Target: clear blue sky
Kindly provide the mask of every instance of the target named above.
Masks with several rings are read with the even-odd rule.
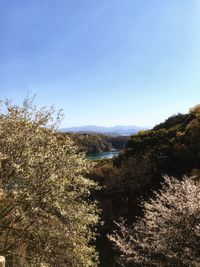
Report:
[[[151,126],[161,121],[170,115],[179,112],[187,112],[190,107],[200,102],[200,0],[73,0],[0,0],[0,99],[5,97],[13,99],[15,103],[20,103],[27,94],[29,90],[37,96],[36,100],[39,105],[55,105],[58,109],[63,108],[65,115],[63,126],[84,125],[92,124],[108,126],[122,124],[126,125]]]

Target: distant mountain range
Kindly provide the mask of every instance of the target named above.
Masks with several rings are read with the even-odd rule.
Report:
[[[89,125],[87,126],[74,127],[64,128],[60,129],[61,132],[66,132],[91,133],[109,134],[120,135],[129,135],[134,134],[142,130],[146,130],[148,128],[142,127],[138,127],[133,125],[131,126],[121,126],[107,127],[101,126]]]

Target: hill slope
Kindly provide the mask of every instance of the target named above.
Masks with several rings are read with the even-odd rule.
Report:
[[[87,153],[96,153],[105,151],[109,151],[113,149],[120,150],[124,148],[127,142],[128,138],[128,136],[116,136],[100,134],[92,133],[77,133],[72,132],[68,133],[62,133],[62,134],[70,137],[78,146],[81,152],[82,151],[83,151]]]

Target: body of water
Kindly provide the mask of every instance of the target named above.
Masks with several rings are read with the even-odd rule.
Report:
[[[92,153],[87,155],[87,158],[93,160],[109,159],[113,159],[111,158],[118,156],[120,152],[121,151],[114,150],[112,151],[102,152],[96,153]]]

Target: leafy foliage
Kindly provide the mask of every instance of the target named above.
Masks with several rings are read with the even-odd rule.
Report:
[[[22,107],[12,105],[9,101],[2,102],[2,109],[0,117],[0,185],[1,189],[0,200],[0,253],[8,257],[13,256],[18,260],[17,266],[41,266],[42,263],[46,266],[97,266],[97,255],[91,242],[95,237],[91,227],[98,222],[97,209],[95,203],[89,201],[89,196],[91,191],[97,188],[96,184],[90,180],[85,178],[86,173],[89,171],[91,163],[85,159],[84,155],[80,154],[69,137],[64,137],[55,131],[60,115],[58,114],[55,124],[53,121],[53,109],[48,110],[44,108],[38,110],[30,99],[25,99]]]

